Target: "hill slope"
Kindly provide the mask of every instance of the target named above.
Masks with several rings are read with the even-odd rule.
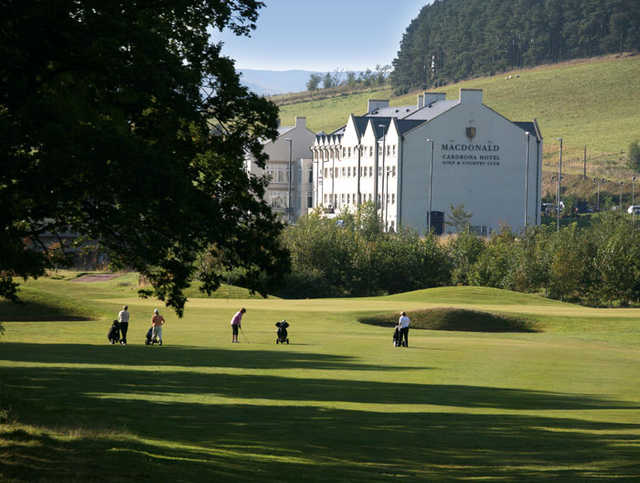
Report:
[[[555,138],[562,137],[564,141],[564,160],[566,172],[581,173],[584,149],[587,145],[588,175],[599,175],[624,179],[630,177],[630,173],[622,168],[629,144],[640,138],[640,55],[627,54],[589,59],[545,66],[466,81],[441,87],[438,91],[447,93],[447,99],[457,99],[460,88],[479,88],[484,90],[484,103],[513,121],[538,120],[544,137],[545,169],[555,169],[560,146]],[[288,105],[281,108],[282,124],[291,125],[296,115],[306,116],[310,129],[331,131],[346,123],[349,113],[364,113],[367,98],[389,98],[392,105],[407,105],[416,103],[416,92],[399,97],[392,97],[389,89],[374,92],[317,101]],[[506,79],[512,73],[512,79]]]

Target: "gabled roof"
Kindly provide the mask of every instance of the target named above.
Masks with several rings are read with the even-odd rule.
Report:
[[[419,120],[426,121],[431,120],[459,104],[460,104],[460,100],[441,100],[427,105],[421,108],[416,110],[408,115],[403,117],[403,119],[412,120]]]
[[[403,134],[408,131],[427,121],[418,119],[417,120],[409,119],[397,119],[398,130],[399,134]]]
[[[417,107],[414,105],[410,106],[397,106],[387,107],[375,109],[371,112],[364,115],[364,116],[369,117],[391,117],[402,118],[416,111]]]
[[[281,126],[277,128],[278,132],[278,136],[281,136],[285,134],[291,130],[295,128],[295,126]]]
[[[524,131],[529,133],[533,136],[540,140],[542,139],[541,133],[540,133],[536,122],[527,122],[529,121],[519,122],[513,121],[513,123]]]

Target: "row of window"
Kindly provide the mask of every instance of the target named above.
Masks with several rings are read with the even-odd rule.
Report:
[[[285,193],[277,191],[267,191],[265,195],[265,199],[269,205],[273,208],[278,209],[286,209],[288,206],[288,193]],[[306,197],[306,208],[313,208],[313,192],[307,192]],[[293,199],[291,203],[295,204],[295,199]]]
[[[312,155],[314,160],[320,160],[325,161],[344,158],[349,158],[353,155],[355,156],[359,149],[361,156],[368,157],[373,157],[374,150],[374,146],[354,146],[352,151],[352,147],[333,148],[325,149],[314,149]],[[396,145],[386,145],[386,156],[396,156]],[[378,155],[383,155],[383,145],[378,144]]]
[[[356,193],[343,193],[339,194],[335,193],[333,194],[324,194],[324,205],[329,205],[336,206],[340,203],[341,205],[350,204],[356,205],[357,195]],[[386,196],[382,196],[379,193],[377,197],[379,204],[383,202],[386,197],[386,203],[396,204],[395,203],[396,198],[394,193],[386,193]],[[373,201],[372,193],[361,193],[360,203],[369,202]]]
[[[332,177],[336,178],[343,177],[357,177],[358,175],[361,177],[373,177],[373,166],[362,166],[358,172],[357,167],[346,166],[348,167],[324,168],[324,177],[327,178]],[[396,177],[396,165],[392,166],[387,166],[386,169],[387,174],[393,177]],[[378,176],[382,176],[382,167],[378,166]]]
[[[285,167],[275,167],[267,165],[267,174],[271,182],[280,183],[288,183],[289,169]],[[313,180],[313,170],[308,168],[307,173],[307,182],[312,184]]]

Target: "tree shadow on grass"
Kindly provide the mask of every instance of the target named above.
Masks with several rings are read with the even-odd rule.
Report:
[[[377,371],[381,370],[398,371],[409,369],[408,367],[359,363],[356,357],[315,353],[297,352],[281,348],[274,350],[231,350],[184,346],[152,346],[130,345],[125,347],[118,345],[54,344],[16,343],[1,343],[0,359],[19,362],[74,364],[106,364],[140,366],[216,367],[225,368],[264,369],[304,369]]]
[[[268,376],[233,376],[217,374],[39,367],[1,369],[3,384],[21,398],[14,415],[23,423],[47,427],[80,428],[76,437],[67,440],[45,433],[31,433],[0,425],[0,438],[3,442],[0,477],[20,481],[232,481],[384,481],[394,477],[429,480],[472,478],[519,480],[552,479],[567,480],[637,478],[640,474],[640,424],[606,422],[526,414],[501,413],[500,409],[637,409],[637,404],[604,400],[595,397],[467,386],[435,386],[356,381],[320,381]],[[472,414],[461,412],[415,412],[332,409],[333,401],[410,404],[430,402],[463,408],[488,407],[497,409],[491,414]],[[246,399],[238,404],[205,398],[206,394]],[[291,404],[293,400],[328,401],[320,407]],[[175,400],[195,393],[202,396],[193,400]]]
[[[94,319],[91,316],[70,308],[32,300],[28,301],[14,302],[4,301],[0,301],[0,321],[9,322],[57,322],[62,321],[66,322],[81,321],[89,321]]]

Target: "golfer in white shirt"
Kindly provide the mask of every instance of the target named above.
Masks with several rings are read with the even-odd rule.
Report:
[[[403,311],[399,319],[398,324],[400,331],[400,339],[401,343],[404,347],[408,347],[408,337],[410,321],[409,317],[405,314],[407,313]]]

